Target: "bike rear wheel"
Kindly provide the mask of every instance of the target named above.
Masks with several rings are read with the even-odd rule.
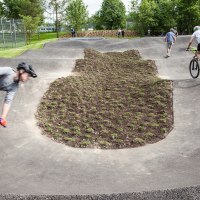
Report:
[[[200,69],[199,68],[199,64],[197,59],[193,59],[190,61],[189,70],[192,77],[193,78],[197,78],[199,75]]]

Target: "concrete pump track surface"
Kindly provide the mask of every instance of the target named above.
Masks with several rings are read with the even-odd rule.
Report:
[[[14,66],[23,61],[33,65],[38,74],[38,79],[32,79],[24,85],[21,85],[12,105],[12,108],[7,119],[9,123],[7,128],[0,128],[0,199],[200,199],[200,115],[200,79],[192,79],[189,74],[188,65],[193,55],[185,50],[189,36],[179,36],[173,48],[171,58],[164,58],[166,51],[166,47],[162,37],[151,37],[132,39],[104,39],[98,38],[90,40],[72,39],[61,39],[56,42],[46,44],[43,49],[28,51],[13,59],[0,58],[0,67],[7,66]],[[137,148],[116,150],[82,149],[67,147],[66,145],[57,143],[44,135],[42,135],[35,118],[36,109],[43,95],[51,82],[60,77],[69,76],[75,65],[75,60],[83,57],[84,48],[93,48],[101,52],[118,51],[137,49],[143,58],[155,60],[158,70],[159,76],[165,79],[173,80],[174,127],[170,134],[162,141]],[[3,103],[4,93],[0,92],[0,99]]]

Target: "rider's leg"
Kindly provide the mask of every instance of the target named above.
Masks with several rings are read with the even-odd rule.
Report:
[[[200,58],[200,42],[197,47],[197,50],[196,55],[198,58],[199,60]]]
[[[197,51],[196,55],[200,61],[200,51]]]
[[[170,55],[169,54],[169,43],[167,43],[167,55],[166,56]]]
[[[168,43],[167,56],[170,56],[172,44],[170,43]]]

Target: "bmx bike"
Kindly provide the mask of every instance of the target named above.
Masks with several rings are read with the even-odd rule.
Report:
[[[190,74],[193,79],[198,78],[200,71],[199,63],[199,59],[196,54],[197,50],[196,48],[193,48],[189,50],[192,51],[194,54],[195,52],[195,55],[190,62],[189,67]]]

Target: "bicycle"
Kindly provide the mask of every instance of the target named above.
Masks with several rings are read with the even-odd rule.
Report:
[[[194,54],[195,52],[195,55],[190,62],[189,67],[189,69],[191,77],[195,79],[196,78],[198,78],[200,71],[199,62],[199,58],[197,56],[197,50],[196,48],[192,48],[190,49],[186,49],[192,51]]]

